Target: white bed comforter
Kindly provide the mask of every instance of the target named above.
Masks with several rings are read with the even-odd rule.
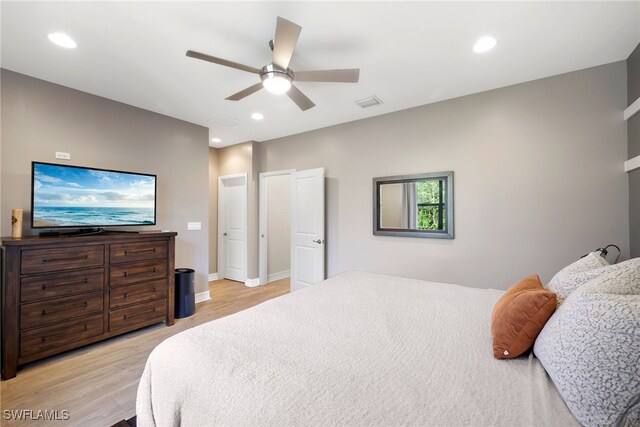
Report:
[[[579,425],[569,411],[540,363],[532,356],[500,361],[493,358],[490,325],[491,309],[503,291],[480,289],[407,279],[364,272],[346,272],[315,286],[261,304],[255,307],[180,333],[159,345],[149,357],[138,389],[137,412],[139,426],[302,425],[565,426]]]

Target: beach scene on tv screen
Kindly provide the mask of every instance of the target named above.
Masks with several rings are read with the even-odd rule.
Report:
[[[58,227],[63,226],[74,227],[133,225],[151,225],[155,223],[155,177],[130,173],[97,170],[35,163],[34,167],[33,186],[33,227]]]

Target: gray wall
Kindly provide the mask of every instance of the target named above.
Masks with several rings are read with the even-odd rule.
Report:
[[[29,234],[30,188],[31,161],[66,163],[53,157],[55,151],[71,152],[71,165],[75,165],[158,174],[157,215],[157,226],[148,228],[167,229],[179,232],[176,243],[176,267],[193,267],[196,271],[196,292],[207,291],[208,255],[208,132],[206,128],[9,71],[2,69],[1,74],[1,140],[1,192],[0,209],[3,219],[9,219],[11,208],[22,208],[25,212],[25,234]],[[202,231],[186,231],[186,221],[202,221]],[[1,225],[2,236],[10,235],[10,223],[4,220]]]
[[[545,282],[558,270],[591,250],[608,243],[620,244],[624,258],[629,256],[629,202],[628,179],[621,166],[627,157],[627,132],[621,114],[626,105],[626,63],[615,63],[327,128],[257,144],[256,156],[260,172],[325,167],[327,174],[327,268],[329,276],[351,269],[363,269],[409,277],[481,287],[506,288],[526,275],[537,272]],[[452,240],[401,238],[372,235],[372,177],[448,170],[455,172],[455,216],[456,238]]]
[[[247,279],[258,279],[258,184],[259,176],[256,170],[256,166],[254,158],[255,152],[256,142],[251,141],[244,143],[222,148],[218,152],[218,170],[219,176],[231,175],[241,173],[248,173],[248,203],[247,207],[248,227],[247,233],[248,239],[247,245],[248,249],[247,264],[248,262]]]
[[[267,232],[268,236],[267,245],[267,274],[269,275],[286,272],[290,271],[291,233],[291,219],[290,215],[291,209],[291,175],[277,175],[266,178],[267,218]]]
[[[405,188],[405,184],[387,184],[380,187],[380,225],[384,228],[407,228],[408,224],[407,217],[407,204],[403,202],[406,197]],[[405,214],[403,216],[403,209]]]
[[[640,168],[629,172],[629,207],[630,229],[631,253],[631,257],[640,257]],[[640,43],[635,49],[627,60],[627,105],[631,104],[635,101],[640,98]],[[630,159],[640,155],[640,112],[627,121],[628,135],[628,158]]]

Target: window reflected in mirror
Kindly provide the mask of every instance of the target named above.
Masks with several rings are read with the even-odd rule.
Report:
[[[378,178],[374,178],[374,235],[386,235],[420,237],[453,238],[452,209],[453,172],[445,172]]]

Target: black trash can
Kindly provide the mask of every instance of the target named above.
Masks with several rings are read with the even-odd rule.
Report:
[[[175,318],[181,318],[188,317],[194,314],[195,310],[195,303],[194,280],[195,272],[193,269],[183,268],[175,269]]]

